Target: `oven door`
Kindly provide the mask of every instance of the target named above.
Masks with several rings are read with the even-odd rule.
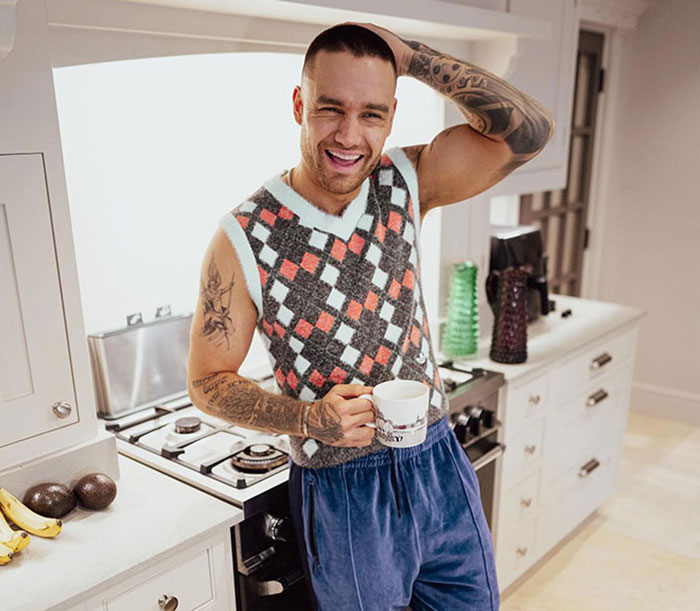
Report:
[[[479,484],[482,504],[487,522],[490,529],[492,528],[492,519],[495,497],[495,485],[498,462],[505,450],[505,445],[497,441],[498,428],[488,434],[476,440],[471,441],[465,449],[467,455],[475,470]]]

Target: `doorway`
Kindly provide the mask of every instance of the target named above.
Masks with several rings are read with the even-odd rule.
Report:
[[[587,246],[589,235],[587,226],[595,132],[598,113],[598,96],[603,89],[604,77],[602,62],[604,34],[581,29],[579,39],[569,147],[567,185],[564,189],[521,195],[520,202],[519,223],[539,227],[541,231],[544,249],[549,258],[548,269],[548,279],[550,291],[558,294],[580,296],[583,273],[584,250]]]

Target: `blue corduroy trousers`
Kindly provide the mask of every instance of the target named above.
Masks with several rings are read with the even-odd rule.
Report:
[[[309,469],[291,465],[290,498],[297,533],[303,540],[302,547],[319,611],[386,611],[410,608],[414,611],[495,611],[500,606],[492,543],[480,500],[477,478],[472,466],[444,418],[430,427],[424,444],[410,448],[392,448],[330,468]]]

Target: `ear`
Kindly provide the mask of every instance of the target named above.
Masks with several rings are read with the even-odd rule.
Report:
[[[296,86],[293,92],[292,100],[293,102],[293,112],[295,120],[297,124],[302,125],[303,109],[303,103],[300,86]]]

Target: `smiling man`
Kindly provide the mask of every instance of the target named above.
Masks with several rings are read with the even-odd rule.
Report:
[[[192,325],[189,373],[190,397],[199,408],[232,423],[264,431],[289,434],[292,454],[289,489],[292,513],[318,607],[323,610],[421,610],[498,609],[499,599],[491,540],[481,507],[475,473],[445,420],[448,402],[437,373],[420,281],[419,234],[421,217],[432,208],[464,200],[487,189],[543,149],[554,129],[552,117],[541,105],[506,82],[477,67],[369,24],[344,24],[322,32],[308,47],[300,85],[293,92],[293,115],[301,129],[301,160],[295,167],[276,176],[223,219],[203,262],[201,298]],[[395,378],[422,381],[430,390],[429,428],[425,442],[412,448],[387,448],[374,439],[372,404],[359,396],[378,383]],[[395,87],[398,76],[416,77],[451,100],[464,115],[466,123],[442,131],[429,144],[382,151],[396,112]],[[268,350],[281,394],[270,394],[237,373],[257,327]],[[212,284],[219,289],[212,307]]]

